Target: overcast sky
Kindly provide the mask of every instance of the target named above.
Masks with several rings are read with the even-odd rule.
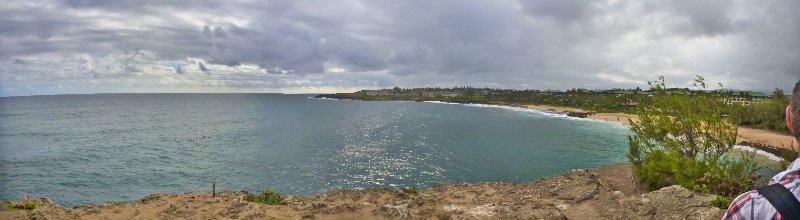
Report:
[[[317,0],[237,1],[233,0],[119,1],[94,0],[53,1],[4,0],[0,11],[0,96],[51,94],[117,92],[275,92],[298,93],[340,92],[387,87],[458,86],[554,89],[582,88],[647,87],[646,82],[663,74],[671,86],[688,86],[695,75],[702,75],[711,83],[721,82],[726,88],[770,91],[776,86],[788,91],[800,77],[800,0],[699,0],[667,1],[611,0],[589,1],[553,0],[548,1],[422,0],[385,1]]]

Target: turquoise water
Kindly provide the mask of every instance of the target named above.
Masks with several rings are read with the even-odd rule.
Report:
[[[210,190],[211,178],[216,177],[218,189],[255,191],[267,188],[290,194],[309,194],[332,189],[361,189],[381,187],[420,187],[450,182],[509,181],[521,182],[561,173],[576,168],[589,168],[604,164],[625,161],[628,128],[613,123],[571,118],[522,109],[476,105],[385,101],[377,102],[314,99],[306,95],[251,94],[95,94],[0,98],[0,201],[26,195],[43,195],[67,206],[89,203],[138,199],[150,193]]]

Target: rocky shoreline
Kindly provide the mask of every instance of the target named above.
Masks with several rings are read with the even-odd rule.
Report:
[[[712,196],[698,193],[679,186],[673,186],[646,193],[632,187],[630,179],[630,167],[625,164],[614,164],[590,170],[573,170],[558,176],[548,177],[525,183],[459,183],[438,185],[411,192],[395,189],[381,189],[357,191],[332,191],[306,196],[289,196],[279,205],[267,205],[245,201],[243,192],[223,192],[214,197],[208,192],[193,192],[173,194],[154,194],[134,202],[114,202],[65,208],[46,198],[24,198],[20,200],[37,200],[41,206],[33,210],[23,210],[4,207],[0,209],[1,219],[224,219],[720,219],[724,211],[708,204]]]

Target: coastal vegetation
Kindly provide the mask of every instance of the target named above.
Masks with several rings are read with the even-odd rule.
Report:
[[[342,99],[352,99],[369,101],[386,100],[431,101],[439,101],[457,103],[469,103],[515,105],[546,105],[570,107],[576,107],[596,112],[618,112],[633,113],[638,103],[635,101],[649,93],[638,88],[630,89],[593,90],[583,89],[570,89],[565,91],[528,89],[524,90],[463,87],[443,88],[402,88],[396,87],[392,89],[374,90],[364,90],[353,93],[341,93],[320,95],[319,97]]]
[[[36,209],[40,205],[34,200],[26,200],[28,201],[14,202],[8,201],[7,204],[8,207],[11,208],[19,209],[30,210]]]
[[[245,192],[244,199],[247,201],[266,204],[269,205],[279,205],[284,199],[283,195],[270,189],[269,189],[262,191],[260,194],[256,195],[252,194],[248,192]]]
[[[789,132],[785,122],[785,117],[784,110],[789,104],[789,97],[785,96],[782,90],[777,88],[772,92],[772,97],[763,101],[753,103],[749,105],[741,106],[736,106],[733,119],[735,119],[737,124],[743,126],[780,132]]]
[[[725,100],[724,93],[708,93],[704,92],[684,93],[669,93],[666,89],[664,77],[660,77],[655,81],[649,83],[652,87],[652,98],[649,105],[640,106],[637,110],[639,122],[631,122],[632,134],[629,138],[629,160],[638,179],[649,191],[676,184],[701,192],[716,194],[720,197],[711,202],[719,206],[728,206],[724,202],[736,195],[752,188],[756,179],[755,165],[749,157],[732,158],[728,153],[736,143],[737,126],[728,119],[721,116],[729,109],[721,100]],[[701,91],[706,90],[707,86],[703,78],[698,75],[694,85]]]
[[[419,193],[419,189],[415,187],[406,187],[408,188],[404,188],[400,189],[405,193],[410,194],[417,194]]]
[[[733,198],[719,195],[714,195],[714,196],[709,203],[710,203],[710,205],[725,209],[726,208],[728,207],[731,202],[732,202]]]

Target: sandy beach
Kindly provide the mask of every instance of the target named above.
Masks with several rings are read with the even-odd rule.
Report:
[[[737,142],[738,143],[746,141],[747,142],[763,144],[786,149],[791,149],[798,144],[794,137],[790,135],[771,131],[743,127],[739,127],[738,131]],[[623,113],[598,113],[593,115],[587,116],[591,119],[614,122],[618,122],[625,125],[629,125],[629,119],[635,122],[639,120],[637,116]],[[562,112],[566,111],[581,112],[586,112],[588,111],[578,108],[562,107],[543,105],[525,105],[525,108],[543,111],[549,111]]]

